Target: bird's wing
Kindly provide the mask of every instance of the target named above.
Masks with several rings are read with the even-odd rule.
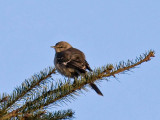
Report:
[[[87,69],[90,68],[87,62],[85,59],[85,57],[83,53],[79,50],[74,48],[71,48],[67,50],[62,52],[59,54],[58,54],[57,58],[59,62],[60,63],[66,65],[66,67],[75,69],[79,71],[81,73],[85,73],[86,71],[86,67]],[[90,70],[92,69],[88,69]]]

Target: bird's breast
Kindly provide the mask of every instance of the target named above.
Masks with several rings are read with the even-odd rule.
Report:
[[[65,63],[61,62],[63,63],[59,63],[58,64],[57,59],[54,59],[55,68],[56,68],[59,73],[67,77],[73,77],[73,73],[75,73],[75,69],[69,68],[67,67]]]

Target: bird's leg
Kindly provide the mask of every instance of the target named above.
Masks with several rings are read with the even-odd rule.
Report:
[[[68,77],[68,83],[71,83],[71,79],[72,78]]]
[[[76,84],[77,82],[77,77],[74,77],[74,81],[73,84]]]

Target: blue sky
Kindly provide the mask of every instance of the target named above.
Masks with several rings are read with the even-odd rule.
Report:
[[[49,66],[53,66],[53,62],[55,51],[49,47],[60,41],[67,41],[73,46],[83,51],[92,69],[110,63],[114,64],[122,60],[133,59],[150,49],[156,50],[156,57],[150,61],[141,65],[127,74],[123,74],[117,75],[118,81],[112,78],[109,82],[104,81],[99,86],[105,97],[98,96],[94,91],[89,88],[90,92],[83,94],[66,106],[64,105],[60,108],[52,108],[51,110],[72,108],[76,112],[75,117],[76,120],[152,120],[160,120],[160,93],[159,95],[160,87],[160,65],[159,63],[160,57],[159,53],[160,49],[160,0],[114,0],[110,1],[104,0],[36,0],[29,0],[25,1],[19,0],[0,1],[0,57],[0,91],[2,92],[11,93],[14,88],[22,83],[27,78]],[[57,78],[62,76],[58,75]]]

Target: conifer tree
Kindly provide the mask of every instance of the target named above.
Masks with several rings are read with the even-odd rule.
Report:
[[[76,96],[81,94],[82,92],[87,91],[88,84],[93,82],[97,84],[97,83],[102,81],[104,80],[108,80],[108,78],[117,76],[120,73],[125,73],[133,69],[137,66],[145,62],[147,62],[152,58],[150,57],[154,57],[154,51],[150,50],[150,51],[136,58],[135,61],[128,60],[127,62],[118,62],[120,63],[114,65],[112,64],[108,64],[104,66],[97,68],[92,72],[88,72],[88,73],[76,79],[74,83],[66,78],[65,80],[61,80],[61,78],[59,81],[55,80],[56,69],[53,67],[49,67],[41,71],[37,74],[34,74],[30,79],[26,79],[21,85],[15,88],[11,94],[3,93],[1,93],[0,98],[0,120],[53,120],[70,119],[74,118],[74,113],[71,109],[58,111],[49,112],[47,108],[51,106],[56,106],[62,103],[66,103],[76,98]]]

